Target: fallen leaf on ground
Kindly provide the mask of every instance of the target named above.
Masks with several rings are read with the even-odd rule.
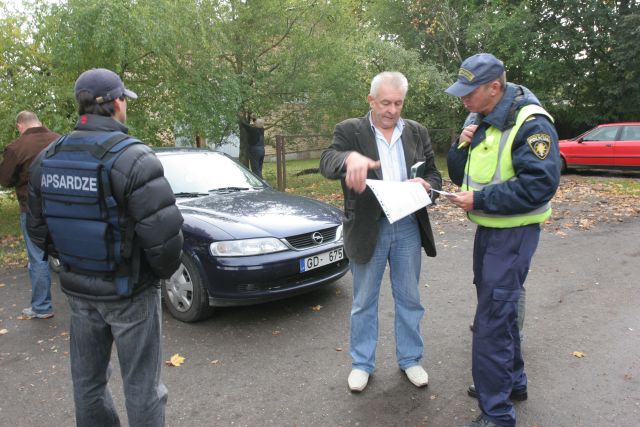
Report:
[[[336,347],[335,350],[336,351],[341,352],[339,351],[343,351],[344,350],[340,347]]]
[[[176,353],[169,360],[165,362],[168,366],[173,366],[178,367],[184,363],[185,359],[185,358]]]
[[[317,312],[321,310],[323,306],[319,305],[317,305],[310,308],[312,309],[312,310]]]
[[[277,330],[273,330],[275,331],[272,331],[272,335],[275,336],[277,336],[281,334],[281,331]]]
[[[215,360],[213,360],[209,363],[214,364],[218,364],[219,362],[219,360],[217,359]]]
[[[581,358],[585,357],[585,353],[578,351],[574,351],[572,354],[574,357]]]

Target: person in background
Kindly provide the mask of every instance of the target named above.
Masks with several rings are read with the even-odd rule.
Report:
[[[410,177],[411,166],[419,162],[425,162],[422,174],[410,180],[421,183],[426,190],[441,189],[442,178],[435,165],[434,151],[426,128],[414,121],[400,118],[408,88],[407,78],[399,72],[383,72],[373,78],[368,99],[370,110],[365,117],[348,119],[335,126],[332,144],[321,154],[320,171],[327,179],[340,179],[344,197],[344,233],[345,251],[349,258],[353,280],[353,295],[350,330],[350,352],[352,359],[352,369],[347,381],[351,392],[362,392],[375,368],[375,356],[378,337],[378,302],[383,274],[388,262],[395,309],[396,358],[400,368],[414,386],[423,387],[428,385],[428,374],[420,364],[423,354],[423,343],[419,325],[425,311],[420,301],[419,284],[421,265],[421,245],[430,257],[436,256],[435,242],[426,209],[422,209],[392,224],[388,221],[372,191],[366,185],[366,179],[405,181]]]
[[[249,146],[250,164],[252,172],[262,179],[263,177],[262,172],[265,153],[264,128],[264,120],[261,118],[256,118],[253,122],[249,142]]]
[[[25,243],[28,260],[28,268],[31,285],[31,306],[23,309],[21,315],[23,319],[46,319],[54,317],[51,293],[51,277],[47,260],[42,250],[33,244],[27,233],[26,221],[27,213],[27,190],[29,175],[29,167],[36,156],[53,141],[60,136],[56,133],[51,131],[42,124],[35,113],[28,111],[21,111],[16,118],[16,126],[20,136],[5,147],[2,163],[0,163],[0,185],[4,187],[15,187],[20,209],[20,225]]]
[[[183,236],[181,230],[183,218],[175,203],[174,193],[164,175],[162,165],[150,148],[129,135],[126,125],[128,99],[136,99],[137,95],[126,88],[118,75],[108,69],[91,69],[81,74],[75,82],[75,95],[79,108],[79,119],[74,130],[41,153],[33,162],[29,184],[28,233],[40,249],[57,255],[61,263],[60,283],[71,307],[70,360],[77,425],[82,427],[119,426],[120,422],[108,384],[111,371],[110,361],[113,342],[117,347],[129,426],[161,426],[165,425],[166,388],[160,379],[162,362],[161,347],[161,307],[159,281],[170,277],[180,265]]]
[[[518,303],[540,235],[540,224],[551,215],[550,201],[558,188],[560,177],[560,158],[557,135],[551,116],[543,109],[538,100],[526,87],[507,82],[503,62],[489,53],[480,53],[467,58],[460,67],[457,79],[445,92],[460,98],[467,110],[477,115],[473,121],[465,124],[457,143],[449,149],[447,161],[450,178],[462,191],[446,197],[466,212],[470,220],[477,224],[473,253],[473,270],[477,296],[477,305],[473,326],[472,369],[474,384],[473,391],[478,398],[481,415],[464,427],[515,427],[516,415],[512,401],[527,399],[527,383],[518,325]]]

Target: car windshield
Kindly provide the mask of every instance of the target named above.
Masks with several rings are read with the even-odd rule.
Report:
[[[159,156],[164,168],[165,176],[169,182],[175,194],[191,197],[207,194],[211,192],[232,191],[240,191],[265,187],[264,183],[254,176],[250,171],[224,155],[211,152],[196,152],[190,153],[178,152],[174,154],[165,153]]]

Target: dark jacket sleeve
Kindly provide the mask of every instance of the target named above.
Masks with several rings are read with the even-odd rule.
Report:
[[[344,165],[347,156],[354,150],[353,144],[350,140],[355,124],[354,118],[341,123],[335,126],[332,143],[321,155],[320,164],[320,171],[323,176],[329,179],[343,179],[346,172]]]
[[[140,143],[127,148],[114,164],[111,173],[111,178],[115,196],[124,207],[134,227],[135,235],[134,240],[135,246],[141,248],[148,264],[156,277],[163,279],[169,278],[179,267],[183,238],[181,229],[183,218],[175,203],[173,191],[165,177],[162,165],[150,148]]]
[[[35,245],[45,252],[45,257],[49,254],[54,255],[53,248],[48,248],[48,227],[42,213],[41,182],[41,162],[44,155],[44,150],[34,160],[30,168],[30,174],[28,186],[28,200],[27,223],[27,231],[30,239]]]
[[[447,155],[447,167],[449,176],[452,182],[458,186],[461,186],[463,181],[466,162],[468,154],[468,146],[463,148],[458,148],[458,144],[454,143],[450,148]]]

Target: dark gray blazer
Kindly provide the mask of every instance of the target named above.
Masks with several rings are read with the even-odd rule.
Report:
[[[358,263],[368,262],[374,251],[378,235],[378,220],[383,213],[377,200],[368,186],[361,195],[346,187],[344,162],[350,152],[355,151],[374,160],[380,160],[374,135],[368,116],[360,118],[353,118],[344,121],[335,126],[332,144],[321,154],[320,171],[327,179],[341,179],[344,198],[344,232],[345,250],[350,259]],[[408,177],[412,165],[420,161],[425,161],[425,172],[421,177],[435,189],[442,189],[442,177],[435,165],[434,151],[426,128],[415,121],[404,119],[405,125],[402,136],[402,141]],[[415,213],[420,225],[421,242],[426,254],[431,257],[437,256],[433,234],[426,209],[421,209]],[[367,178],[382,180],[382,169],[369,170]]]

